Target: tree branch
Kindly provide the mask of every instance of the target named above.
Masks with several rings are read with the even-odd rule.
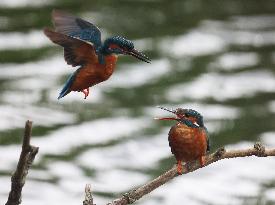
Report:
[[[87,184],[85,188],[85,198],[83,202],[83,205],[96,205],[94,204],[93,203],[93,199],[92,195],[91,186],[90,184]]]
[[[160,186],[166,183],[171,180],[175,177],[179,176],[177,172],[177,167],[173,166],[172,168],[163,174],[142,186],[136,189],[131,190],[130,192],[126,193],[120,198],[116,199],[106,205],[124,205],[131,204],[143,197],[145,195],[151,192]],[[241,157],[255,156],[260,157],[275,156],[275,149],[266,150],[264,146],[259,143],[255,143],[254,147],[248,149],[242,150],[238,150],[226,151],[224,147],[220,148],[214,153],[207,156],[205,166],[207,166],[217,161],[224,159],[236,158]],[[201,168],[199,162],[193,162],[188,165],[188,170],[184,165],[183,174],[189,173]]]
[[[16,170],[12,176],[11,179],[11,190],[9,194],[8,200],[5,205],[19,205],[21,202],[21,196],[23,185],[24,187],[26,177],[28,173],[28,171],[35,157],[38,152],[39,148],[34,146],[30,145],[30,141],[32,128],[32,123],[31,121],[27,121],[25,125],[24,138],[23,137],[22,149]]]
[[[19,205],[21,202],[21,195],[23,186],[24,186],[26,177],[35,157],[38,152],[39,148],[34,146],[30,145],[31,132],[32,128],[32,121],[27,121],[25,126],[24,139],[23,137],[22,149],[16,170],[12,176],[11,181],[11,190],[9,194],[8,200],[5,205]],[[142,186],[132,190],[121,197],[116,199],[106,205],[125,205],[133,203],[141,198],[145,195],[151,192],[174,178],[178,176],[176,164],[172,168],[163,174]],[[243,157],[253,156],[262,157],[275,156],[275,149],[270,149],[266,150],[264,146],[259,143],[255,143],[254,147],[249,149],[239,150],[226,151],[225,148],[219,148],[216,152],[206,156],[206,161],[205,166],[206,166],[220,160],[225,159]],[[93,205],[93,199],[90,185],[86,185],[85,192],[85,199],[83,202],[84,205]],[[185,165],[183,169],[183,174],[189,173],[201,168],[199,163],[196,161],[194,162],[188,163],[188,170]]]

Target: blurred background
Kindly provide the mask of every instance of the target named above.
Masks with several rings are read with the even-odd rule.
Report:
[[[275,2],[271,0],[260,1],[256,0],[245,1],[239,0],[210,1],[198,0],[141,0],[137,1],[123,0],[110,1],[104,0],[87,1],[83,0],[0,0],[0,200],[0,204],[5,204],[10,187],[10,174],[15,168],[19,155],[24,124],[27,119],[34,121],[32,144],[41,147],[23,191],[23,204],[33,205],[81,204],[84,198],[84,184],[91,183],[96,204],[103,204],[131,189],[142,184],[169,169],[175,162],[168,145],[167,134],[173,122],[157,122],[152,118],[170,115],[154,106],[161,105],[173,108],[179,107],[196,109],[202,114],[210,134],[212,151],[221,146],[231,149],[251,147],[255,141],[261,141],[268,147],[275,146]],[[57,97],[67,77],[75,69],[65,64],[62,48],[52,44],[42,33],[42,27],[51,26],[51,11],[55,8],[65,10],[89,20],[100,27],[104,36],[121,35],[133,40],[137,48],[153,59],[152,64],[147,64],[130,57],[120,57],[115,73],[110,80],[92,88],[89,98],[84,101],[82,93],[75,92],[58,101]],[[141,200],[136,204],[149,205],[169,204],[212,205],[275,204],[275,158],[262,158],[250,157],[241,159],[224,160],[192,173],[178,178],[156,190]]]

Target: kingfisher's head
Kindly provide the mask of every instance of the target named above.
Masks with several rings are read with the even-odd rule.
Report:
[[[174,110],[174,109],[165,108],[165,107],[158,106],[159,108],[167,111],[172,113],[176,115],[176,117],[169,117],[161,118],[157,118],[155,119],[162,120],[175,120],[179,122],[183,123],[190,127],[196,128],[200,127],[204,127],[203,118],[203,116],[198,112],[192,109],[188,109],[178,108]]]
[[[102,53],[105,55],[116,54],[131,55],[138,59],[148,63],[150,63],[151,60],[146,56],[142,53],[134,49],[134,45],[133,42],[120,36],[116,36],[109,38],[104,41],[102,49]]]

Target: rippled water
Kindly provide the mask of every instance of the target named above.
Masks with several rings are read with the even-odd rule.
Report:
[[[5,204],[10,186],[10,174],[15,168],[20,150],[20,144],[24,123],[27,119],[34,120],[34,126],[32,143],[41,148],[23,191],[23,204],[71,204],[82,203],[85,184],[90,183],[94,191],[96,204],[103,204],[125,192],[157,176],[172,166],[175,162],[168,145],[167,136],[171,123],[156,122],[152,118],[166,114],[154,106],[182,107],[195,109],[202,113],[211,137],[212,150],[224,145],[229,149],[251,147],[255,141],[261,141],[269,147],[275,146],[275,22],[275,3],[271,0],[263,1],[206,1],[200,0],[176,1],[131,1],[119,0],[115,1],[53,0],[49,1],[19,0],[0,0],[0,7],[0,154],[0,203]],[[120,57],[116,71],[110,80],[92,88],[90,96],[84,101],[82,93],[72,93],[58,101],[57,96],[65,80],[73,70],[64,62],[61,49],[50,43],[40,30],[46,26],[50,26],[50,13],[53,8],[67,10],[91,20],[102,29],[104,37],[114,34],[124,35],[134,40],[135,46],[153,59],[151,64],[142,63],[129,57]],[[275,159],[250,157],[241,159],[224,160],[197,171],[178,178],[156,190],[138,202],[145,205],[164,204],[188,204],[192,205],[211,204],[275,204]]]

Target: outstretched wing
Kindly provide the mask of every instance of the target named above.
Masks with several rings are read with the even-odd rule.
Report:
[[[52,42],[61,46],[64,48],[64,57],[68,65],[72,65],[73,67],[86,64],[87,63],[91,63],[93,64],[98,62],[98,57],[95,51],[94,46],[81,40],[68,36],[64,34],[53,31],[45,27],[44,32],[45,34]]]
[[[82,40],[91,42],[95,47],[97,54],[98,50],[101,46],[101,33],[99,29],[94,25],[80,18],[74,16],[70,14],[63,11],[55,10],[53,10],[52,15],[52,19],[55,26],[57,32],[81,39]]]

